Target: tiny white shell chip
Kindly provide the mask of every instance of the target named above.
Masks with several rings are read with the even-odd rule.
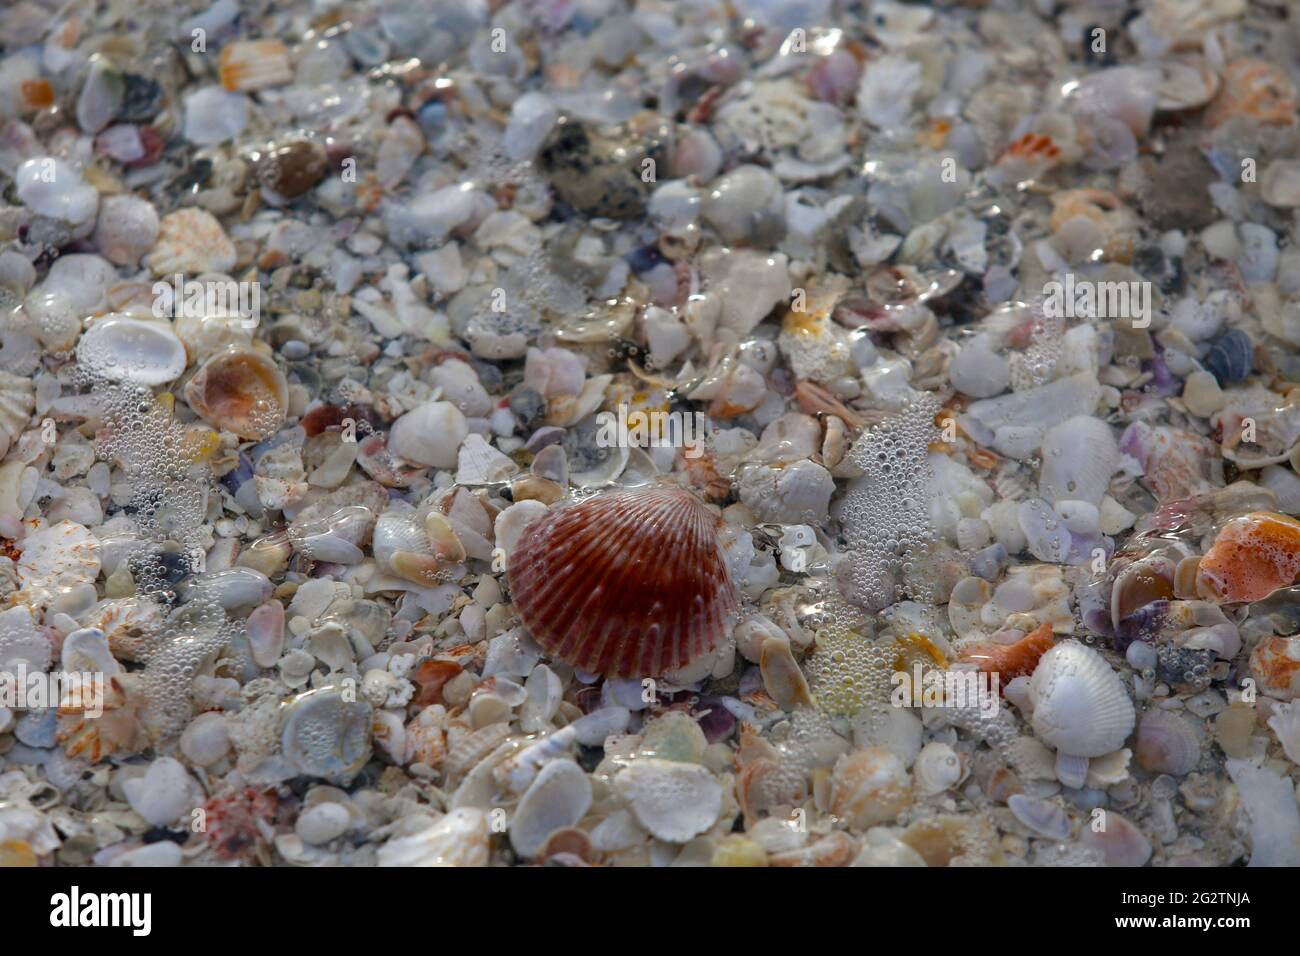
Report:
[[[699,765],[645,757],[636,761],[621,772],[615,780],[615,789],[629,804],[638,821],[655,837],[666,842],[683,843],[705,831],[717,821],[722,809],[722,787],[707,769]]]

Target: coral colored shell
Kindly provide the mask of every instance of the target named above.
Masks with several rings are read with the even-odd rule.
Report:
[[[1032,724],[1038,737],[1062,753],[1079,757],[1101,756],[1121,747],[1135,725],[1135,711],[1124,684],[1101,655],[1078,641],[1071,640],[1059,644],[1042,656],[1030,680],[1029,693],[1034,706]]]
[[[981,641],[968,645],[962,649],[960,660],[964,662],[975,662],[981,672],[998,674],[1002,685],[1013,679],[1033,673],[1040,659],[1054,644],[1051,623],[1043,623],[1037,629],[1014,643],[1002,644],[991,641]]]
[[[678,670],[714,650],[726,635],[737,609],[737,599],[717,538],[719,519],[689,492],[668,485],[607,493],[553,509],[530,526],[509,556],[508,575],[514,603],[535,639],[553,656],[586,671],[619,677],[652,676]]]
[[[1291,585],[1300,575],[1300,521],[1284,515],[1267,512],[1254,512],[1229,521],[1219,533],[1213,545],[1200,561],[1197,573],[1197,591],[1203,598],[1221,603],[1237,603],[1261,600],[1279,589]]]

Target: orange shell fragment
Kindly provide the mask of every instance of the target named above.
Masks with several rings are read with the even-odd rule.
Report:
[[[1295,582],[1300,573],[1300,521],[1284,515],[1268,512],[1254,512],[1229,521],[1220,531],[1213,545],[1200,561],[1197,573],[1197,592],[1203,598],[1220,604],[1258,601]]]
[[[979,671],[986,673],[997,673],[1003,683],[1032,673],[1043,654],[1053,646],[1054,641],[1051,623],[1045,623],[1015,643],[1001,644],[990,641],[982,641],[971,644],[962,649],[959,661],[969,663],[976,663]]]

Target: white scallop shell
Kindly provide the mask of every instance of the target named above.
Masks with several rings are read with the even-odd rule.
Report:
[[[1062,500],[1077,500],[1099,505],[1120,460],[1118,446],[1110,427],[1104,422],[1087,414],[1071,418],[1047,431],[1042,446],[1042,467],[1039,486],[1040,495],[1054,504]]]
[[[1032,724],[1037,737],[1066,754],[1088,757],[1101,756],[1121,747],[1135,725],[1135,710],[1123,683],[1097,651],[1071,639],[1056,645],[1043,655],[1031,678],[1029,692],[1034,708]]]

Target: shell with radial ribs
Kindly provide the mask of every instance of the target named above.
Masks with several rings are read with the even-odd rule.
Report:
[[[718,540],[719,519],[688,491],[665,485],[606,493],[552,509],[532,524],[510,556],[507,568],[513,602],[534,638],[553,656],[583,670],[618,677],[655,676],[678,670],[714,650],[726,636],[737,610],[737,598]]]
[[[31,378],[0,371],[0,440],[6,450],[25,428],[35,406],[34,385]]]
[[[1099,652],[1071,639],[1056,645],[1042,656],[1030,679],[1029,694],[1033,704],[1032,726],[1038,737],[1064,754],[1079,757],[1101,756],[1121,747],[1134,727],[1135,709],[1123,683]]]

